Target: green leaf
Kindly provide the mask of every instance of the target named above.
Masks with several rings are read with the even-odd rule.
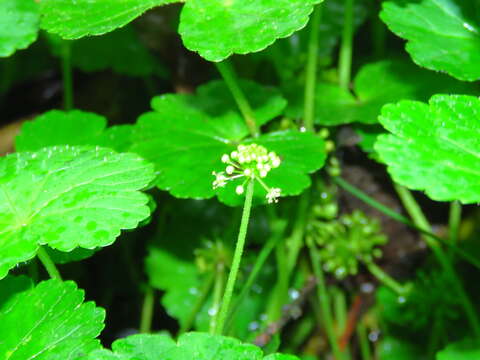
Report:
[[[7,57],[11,55],[17,50],[26,48],[37,39],[39,20],[38,3],[34,0],[0,0],[0,57]]]
[[[146,187],[154,179],[154,173],[151,165],[133,154],[118,154],[104,148],[72,147],[68,145],[41,149],[37,152],[24,152],[12,154],[0,159],[0,251],[3,255],[0,259],[0,278],[4,277],[10,268],[35,256],[39,245],[45,244],[62,251],[70,251],[77,247],[91,249],[112,244],[122,229],[133,229],[141,221],[149,216],[148,197],[138,191]]]
[[[53,110],[36,117],[33,121],[28,121],[23,124],[20,133],[16,138],[15,142],[17,151],[35,151],[45,147],[56,145],[97,145],[111,148],[117,151],[125,151],[130,147],[132,127],[131,125],[119,125],[106,129],[107,121],[103,116],[92,113],[75,110],[68,112]]]
[[[181,335],[176,343],[167,335],[154,335],[144,334],[131,336],[127,338],[115,341],[112,346],[114,352],[107,350],[98,350],[94,351],[87,356],[86,360],[155,360],[159,359],[178,360],[210,360],[214,359],[231,360],[270,360],[274,359],[283,360],[294,360],[299,358],[293,356],[263,357],[261,349],[254,345],[242,343],[238,340],[233,338],[203,333],[198,333],[192,332]]]
[[[188,0],[184,6],[180,19],[179,31],[185,46],[189,49],[197,52],[207,60],[216,62],[221,61],[233,54],[245,54],[262,50],[272,44],[276,39],[287,37],[296,31],[301,29],[306,25],[315,4],[322,0],[254,0],[250,1],[238,0]]]
[[[379,360],[413,360],[411,359],[420,360],[424,360],[427,358],[421,355],[423,355],[419,348],[412,344],[404,340],[399,339],[392,337],[387,337],[382,340],[378,347],[378,352]]]
[[[77,39],[89,35],[101,35],[114,30],[127,24],[148,10],[154,7],[176,2],[178,0],[129,0],[125,1],[111,0],[77,0],[73,2],[70,0],[42,0],[40,3],[40,10],[42,15],[41,24],[41,28],[49,32],[57,34],[66,39]]]
[[[104,327],[103,323],[105,316],[104,310],[96,307],[93,302],[83,303],[84,297],[84,292],[77,289],[75,282],[61,282],[57,280],[49,280],[41,283],[34,288],[18,292],[0,305],[0,332],[2,336],[0,343],[0,358],[4,359],[15,360],[35,359],[42,360],[61,359],[74,360],[100,347],[100,343],[96,338]],[[12,286],[25,287],[25,278],[8,278],[0,283],[0,293],[11,290]]]
[[[335,84],[319,83],[316,89],[316,123],[321,125],[332,126],[355,122],[370,124],[377,123],[377,118],[383,105],[405,99],[427,101],[434,93],[473,93],[476,89],[469,85],[458,81],[447,76],[422,69],[412,63],[398,60],[385,60],[363,66],[355,76],[353,94]],[[299,97],[289,107],[287,115],[294,118],[300,118],[303,113],[303,106]]]
[[[436,71],[445,71],[458,79],[472,81],[480,79],[480,26],[480,13],[477,6],[476,1],[452,0],[423,0],[417,1],[398,0],[384,2],[380,17],[394,33],[408,41],[406,49],[417,64]]]
[[[156,59],[150,54],[148,50],[140,41],[132,26],[127,26],[102,36],[87,37],[71,42],[71,64],[85,72],[94,72],[112,68],[115,72],[131,76],[146,76],[154,73],[156,66]],[[59,37],[52,34],[49,38],[53,51],[56,56],[61,56],[63,51],[64,41]]]
[[[475,359],[480,357],[480,342],[474,340],[468,339],[464,339],[464,340],[447,345],[447,347],[441,351],[436,354],[436,360],[468,360]]]
[[[381,123],[391,134],[387,135],[380,135],[375,145],[375,149],[378,153],[381,160],[387,164],[389,172],[395,181],[411,189],[425,191],[433,200],[444,201],[459,200],[465,203],[480,202],[480,141],[480,100],[475,96],[447,95],[435,95],[430,99],[429,104],[413,101],[403,101],[385,106],[379,119]]]

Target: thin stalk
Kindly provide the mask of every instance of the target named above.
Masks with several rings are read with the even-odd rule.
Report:
[[[213,294],[213,301],[212,306],[210,311],[213,311],[212,317],[209,326],[209,333],[214,334],[217,326],[220,313],[220,308],[222,300],[222,293],[224,292],[225,274],[225,268],[223,264],[217,264],[215,272],[215,276]]]
[[[190,330],[194,322],[197,315],[201,309],[204,305],[214,283],[215,277],[215,273],[212,273],[207,279],[203,286],[187,319],[181,326],[179,331],[179,335]]]
[[[351,74],[351,70],[353,47],[353,43],[354,25],[353,21],[354,11],[354,0],[345,0],[345,7],[344,22],[340,52],[339,59],[339,84],[341,88],[345,89],[349,88]]]
[[[386,51],[386,41],[388,32],[385,24],[383,23],[377,14],[372,20],[371,28],[373,36],[373,56],[377,59],[381,59],[385,57]],[[377,5],[375,13],[378,14],[380,13],[380,6]]]
[[[395,220],[430,237],[438,242],[443,244],[451,248],[456,253],[474,266],[480,269],[480,262],[465,251],[453,245],[450,241],[446,241],[436,235],[417,226],[407,218],[383,205],[359,189],[355,187],[339,177],[334,177],[333,181],[338,185],[367,204]]]
[[[358,324],[357,328],[357,332],[362,360],[372,360],[371,350],[366,327],[363,321],[362,321]]]
[[[63,50],[61,59],[62,65],[63,89],[64,110],[69,110],[73,109],[73,80],[71,60],[71,42],[64,40],[62,46],[63,44]]]
[[[150,285],[146,289],[141,313],[140,330],[139,328],[140,333],[150,333],[153,319],[154,307],[154,290]]]
[[[341,289],[334,287],[332,290],[333,299],[334,301],[335,317],[337,325],[336,330],[338,340],[341,336],[345,331],[347,323],[347,307],[346,298],[344,293]],[[345,348],[341,349],[343,352],[343,358],[346,360],[351,359],[348,343]]]
[[[317,294],[320,305],[321,314],[328,340],[334,356],[336,360],[340,360],[344,359],[344,354],[341,352],[336,334],[334,329],[333,318],[330,302],[329,294],[328,293],[324,274],[321,265],[321,260],[317,249],[314,244],[310,243],[308,244],[312,265],[313,271],[317,281]]]
[[[247,187],[247,188],[239,232],[235,249],[233,259],[224,294],[217,323],[216,324],[214,334],[221,335],[223,331],[234,289],[244,249],[250,215],[252,204],[254,185],[254,181],[249,181]]]
[[[267,318],[269,322],[274,322],[278,320],[282,317],[282,309],[287,302],[288,304],[288,294],[290,273],[288,272],[285,255],[286,251],[285,244],[280,242],[275,249],[276,261],[277,275],[277,279],[273,290],[270,297],[270,300],[267,312]]]
[[[308,213],[308,209],[310,200],[310,192],[306,191],[301,195],[298,206],[297,215],[293,228],[291,236],[287,241],[287,261],[288,271],[290,275],[295,267],[298,255],[303,245],[303,241],[305,230]]]
[[[37,254],[38,259],[39,259],[46,270],[51,279],[56,279],[62,281],[62,278],[55,264],[51,259],[47,252],[46,251],[43,247],[39,247]]]
[[[450,203],[449,220],[448,226],[449,228],[449,241],[454,245],[458,244],[457,243],[458,236],[459,232],[459,228],[461,220],[462,210],[462,206],[460,202],[458,201],[453,201]]]
[[[317,5],[314,10],[310,24],[310,34],[308,46],[305,89],[304,112],[304,124],[307,131],[314,131],[315,105],[315,92],[317,76],[317,66],[320,22],[321,16],[321,5]]]
[[[401,296],[407,294],[407,288],[399,283],[385,272],[373,262],[367,262],[366,265],[371,274],[375,276],[376,279],[385,285],[390,288],[396,293]]]
[[[286,228],[287,222],[283,220],[277,220],[273,225],[273,234],[265,244],[260,251],[252,269],[240,293],[233,303],[228,317],[227,328],[230,328],[233,321],[240,306],[247,295],[249,294],[252,287],[265,263],[272,251],[282,239],[283,234]]]
[[[442,266],[448,277],[449,277],[463,307],[467,318],[474,333],[476,338],[480,338],[480,323],[476,311],[463,286],[452,264],[450,259],[439,244],[439,243],[427,235],[423,235],[424,240],[431,249],[440,265]],[[395,189],[410,216],[415,224],[422,229],[431,232],[431,227],[422,211],[420,207],[409,190],[404,187],[397,184],[394,184]]]
[[[251,135],[256,138],[259,134],[259,130],[255,119],[255,115],[245,95],[240,86],[235,72],[231,63],[227,61],[216,63],[217,68],[220,73],[225,81],[243,117]]]
[[[433,324],[429,339],[429,341],[427,349],[427,358],[430,359],[435,359],[437,350],[438,352],[439,346],[441,333],[443,329],[443,324],[442,317],[437,313],[436,313],[433,320]]]

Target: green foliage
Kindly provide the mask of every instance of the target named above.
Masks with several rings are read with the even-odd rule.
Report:
[[[111,245],[122,229],[131,229],[137,227],[138,223],[149,216],[150,210],[147,205],[148,198],[138,191],[146,187],[154,178],[152,166],[143,160],[132,154],[117,154],[105,148],[73,147],[67,145],[47,148],[34,152],[24,152],[12,154],[0,160],[0,215],[1,235],[0,248],[3,255],[0,261],[0,277],[4,277],[10,268],[35,256],[39,245],[45,244],[62,251],[70,251],[78,247],[91,249],[100,246]]]
[[[444,349],[436,354],[436,360],[467,360],[474,359],[480,356],[480,342],[470,339],[466,339],[461,341],[450,344]]]
[[[17,50],[26,48],[35,41],[37,37],[39,20],[38,5],[35,0],[0,0],[0,57],[6,57],[11,55]]]
[[[90,353],[86,360],[154,360],[160,357],[173,360],[188,360],[192,359],[201,360],[208,360],[216,358],[230,360],[294,360],[298,357],[277,354],[263,357],[261,349],[251,344],[245,344],[233,338],[203,333],[187,333],[179,337],[177,343],[167,335],[134,335],[124,339],[118,340],[112,345],[113,351],[105,350],[97,350]]]
[[[216,62],[221,61],[233,54],[245,54],[262,50],[273,43],[276,39],[286,37],[305,26],[314,5],[322,0],[256,0],[247,2],[242,0],[191,0],[186,3],[181,15],[179,30],[185,46],[192,51],[196,51],[207,60]]]
[[[42,282],[33,288],[31,282],[24,277],[8,277],[0,282],[0,328],[2,336],[0,343],[0,358],[12,360],[37,359],[41,360],[58,359],[77,359],[96,349],[101,347],[99,341],[95,339],[104,327],[105,312],[102,308],[97,308],[93,302],[83,303],[84,294],[72,281],[64,282],[52,280]]]
[[[379,360],[410,360],[414,359],[419,360],[426,360],[421,351],[418,347],[413,345],[406,341],[392,337],[387,337],[380,343],[379,350]]]
[[[429,104],[413,101],[402,101],[398,103],[385,106],[379,119],[380,123],[392,134],[379,136],[375,148],[383,162],[387,164],[389,172],[395,181],[412,189],[425,191],[428,196],[438,201],[459,200],[465,203],[480,202],[480,185],[478,180],[480,165],[480,144],[478,140],[480,112],[480,101],[477,97],[454,95],[435,95],[430,99]]]
[[[458,79],[472,81],[480,79],[480,70],[478,66],[480,62],[480,14],[478,10],[478,6],[475,1],[453,0],[423,0],[417,1],[396,0],[383,2],[382,19],[394,33],[408,41],[406,48],[416,63],[433,70],[445,71]]]
[[[40,3],[40,10],[42,15],[41,24],[41,28],[49,32],[60,35],[63,39],[77,39],[89,35],[101,35],[114,30],[127,24],[146,11],[154,7],[163,5],[175,2],[177,0],[130,0],[126,1],[106,0],[78,0],[75,2],[68,0],[42,0]]]

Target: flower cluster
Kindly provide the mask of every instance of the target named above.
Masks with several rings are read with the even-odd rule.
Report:
[[[239,145],[237,149],[228,154],[224,154],[221,159],[226,165],[225,171],[219,173],[213,172],[215,179],[213,182],[213,189],[225,186],[228,181],[241,178],[245,178],[243,184],[237,186],[235,190],[238,195],[244,194],[245,184],[250,180],[257,180],[267,192],[266,197],[269,203],[278,202],[281,192],[281,188],[269,188],[262,179],[266,177],[271,170],[281,165],[281,158],[274,152],[270,152],[262,146],[255,144],[250,145]]]

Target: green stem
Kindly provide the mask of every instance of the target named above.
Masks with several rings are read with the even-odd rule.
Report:
[[[461,203],[458,201],[452,201],[450,205],[449,218],[449,240],[452,244],[456,246],[459,232],[460,221],[461,222],[462,207]]]
[[[214,283],[216,277],[214,272],[207,279],[203,286],[187,319],[181,326],[179,331],[179,335],[190,330],[194,323],[196,317],[199,312],[204,305]]]
[[[369,340],[368,339],[367,330],[365,325],[363,321],[362,321],[358,324],[357,328],[357,332],[362,360],[370,360],[372,359]]]
[[[373,37],[373,56],[377,59],[381,59],[385,57],[386,49],[387,28],[378,15],[380,12],[380,6],[376,5],[375,7],[375,11],[377,15],[372,19],[372,28],[371,26]]]
[[[240,86],[235,72],[231,63],[227,61],[216,63],[217,68],[224,80],[240,110],[248,128],[250,133],[253,137],[257,137],[259,134],[259,130],[257,126],[254,113],[245,95]]]
[[[267,318],[269,322],[274,322],[278,320],[282,317],[282,310],[285,304],[288,303],[288,294],[290,273],[288,272],[285,255],[286,251],[285,245],[283,242],[278,244],[275,250],[276,259],[277,277],[276,283],[273,290],[271,294],[268,308],[267,313]]]
[[[318,46],[319,40],[318,42],[321,14],[321,5],[317,5],[313,13],[310,26],[310,34],[308,48],[305,89],[304,114],[304,124],[307,131],[314,131],[315,105],[315,93],[317,73]]]
[[[249,181],[247,187],[247,188],[239,232],[235,249],[233,259],[224,294],[217,323],[215,329],[215,334],[220,335],[223,333],[226,318],[229,312],[229,308],[233,293],[244,249],[250,215],[252,205],[254,186],[254,181]]]
[[[430,237],[438,242],[443,244],[451,248],[456,253],[470,263],[479,269],[480,269],[480,262],[465,251],[455,246],[449,241],[447,241],[430,232],[420,228],[411,221],[402,215],[390,209],[377,201],[359,189],[355,187],[339,177],[334,177],[333,181],[338,185],[367,204],[381,212],[395,220]]]
[[[354,11],[354,0],[345,0],[345,10],[343,31],[342,36],[342,40],[339,58],[339,83],[344,90],[349,88],[351,73],[352,56],[354,25],[353,21]]]
[[[407,291],[406,287],[402,285],[386,273],[379,267],[373,262],[367,262],[366,265],[371,274],[375,276],[376,279],[393,290],[393,291],[399,295],[406,295]]]
[[[214,334],[217,326],[220,314],[220,308],[222,300],[222,293],[224,292],[225,274],[225,268],[224,264],[217,264],[215,272],[215,276],[213,294],[213,301],[211,311],[213,310],[214,312],[211,319],[209,333]]]
[[[73,81],[71,59],[71,42],[64,39],[63,44],[63,50],[61,59],[62,63],[63,90],[64,104],[64,109],[68,111],[69,110],[73,109]]]
[[[442,316],[440,316],[437,312],[434,317],[433,322],[432,329],[430,334],[429,341],[427,349],[427,358],[432,360],[436,358],[436,352],[437,352],[439,348],[440,338],[443,326],[442,321]]]
[[[301,195],[298,206],[297,215],[293,228],[291,237],[287,241],[287,249],[288,247],[287,258],[288,271],[290,275],[291,274],[296,264],[298,255],[303,245],[303,241],[305,230],[308,213],[308,209],[310,200],[310,192],[307,190]]]
[[[230,328],[236,315],[236,314],[245,298],[249,293],[261,270],[272,251],[282,239],[282,236],[286,228],[287,222],[284,220],[277,220],[272,226],[273,230],[273,234],[265,244],[261,250],[248,277],[246,282],[237,298],[235,299],[228,317],[228,324],[227,328]]]
[[[47,252],[43,247],[39,247],[39,248],[37,252],[37,256],[45,268],[47,272],[51,279],[56,279],[62,281],[62,278],[55,264],[51,259]]]
[[[154,305],[154,290],[150,285],[146,289],[142,308],[140,326],[140,330],[139,328],[140,333],[150,333],[153,319]]]
[[[337,336],[338,340],[345,331],[347,320],[348,315],[347,305],[345,294],[342,290],[336,287],[332,288],[333,301],[334,303],[335,317],[337,325],[336,330]],[[350,350],[347,343],[347,347],[343,350],[343,358],[346,360],[351,359]]]
[[[333,354],[336,360],[340,360],[344,358],[344,354],[341,352],[336,334],[334,329],[332,312],[324,274],[322,270],[320,257],[315,245],[309,242],[308,247],[309,247],[313,270],[315,276],[317,281],[317,294],[320,305],[320,308],[324,326]]]
[[[480,338],[480,324],[475,309],[464,288],[452,264],[450,259],[439,244],[431,236],[423,235],[424,240],[433,252],[439,263],[449,277],[463,307],[468,320],[476,338]],[[422,211],[420,207],[409,190],[404,187],[397,184],[393,184],[402,202],[413,221],[418,227],[427,231],[431,232],[431,227]]]

